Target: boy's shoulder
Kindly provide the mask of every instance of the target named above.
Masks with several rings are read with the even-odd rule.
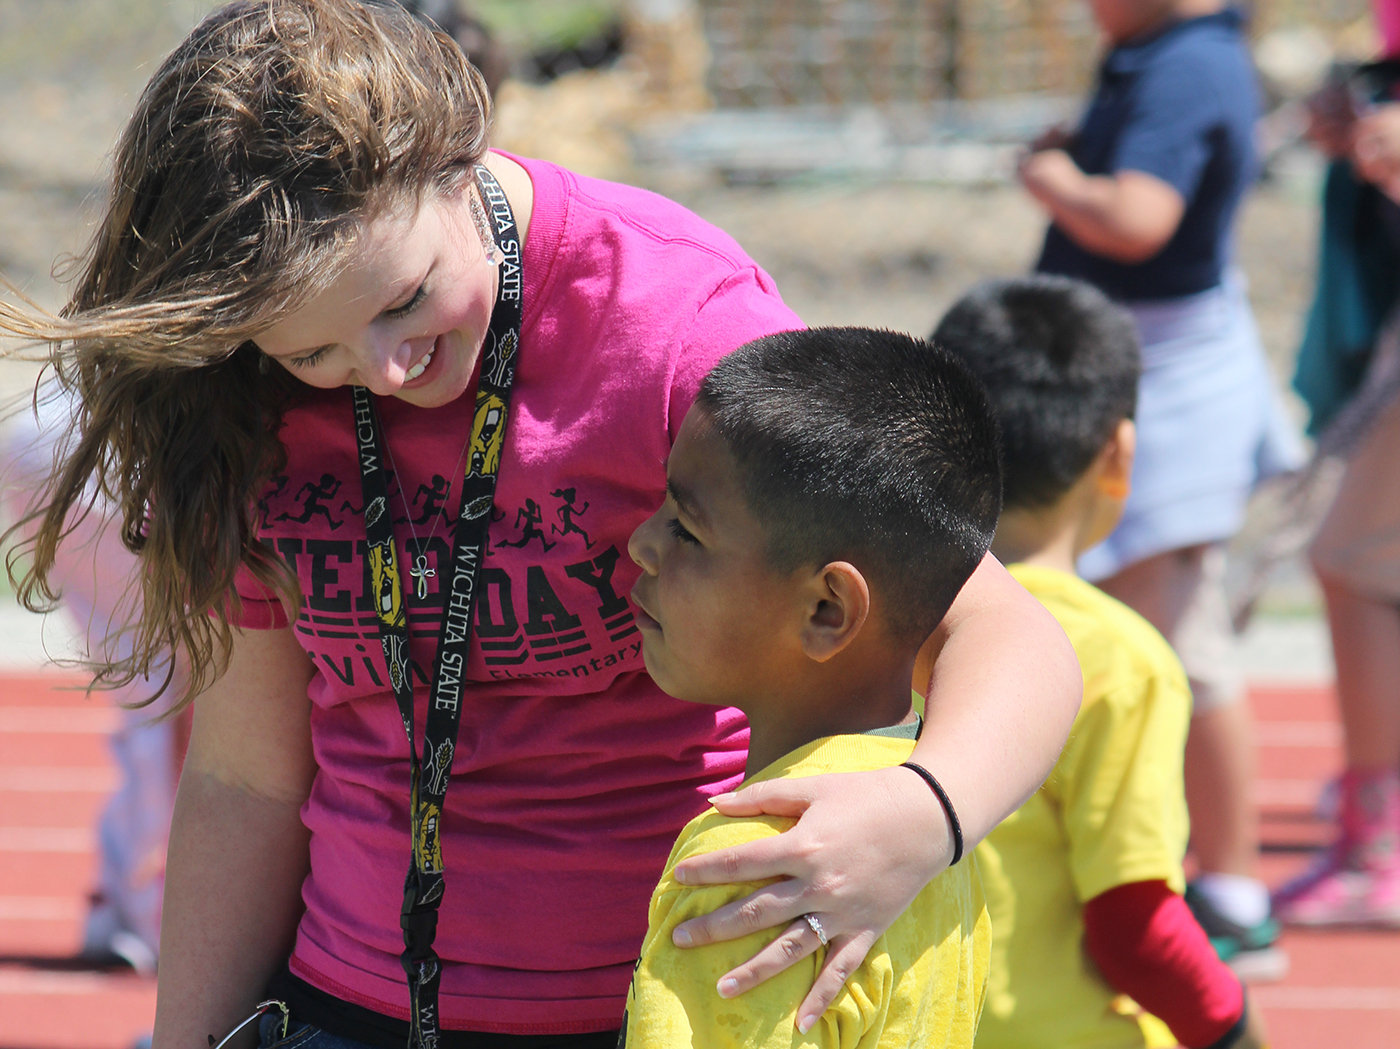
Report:
[[[870,771],[897,765],[909,758],[914,746],[914,740],[887,736],[853,734],[824,737],[794,750],[744,781],[743,787],[762,781],[802,778],[836,772]],[[795,819],[775,816],[728,817],[710,808],[691,820],[679,834],[666,868],[663,888],[675,864],[687,858],[780,834],[795,824]]]
[[[1010,566],[1011,574],[1054,615],[1074,647],[1085,680],[1083,708],[1111,696],[1121,702],[1146,695],[1154,685],[1180,692],[1189,706],[1191,696],[1182,664],[1166,640],[1143,616],[1078,576],[1053,569],[1023,564]]]
[[[775,937],[780,930],[765,930],[734,940],[681,951],[671,945],[675,926],[748,894],[758,883],[684,887],[674,880],[673,868],[682,859],[781,833],[796,821],[779,817],[729,818],[710,810],[690,821],[681,833],[651,902],[647,933],[628,998],[625,1045],[630,1049],[678,1045],[751,1046],[760,1049],[788,1049],[796,1045],[877,1047],[937,1044],[953,1049],[971,1049],[985,986],[990,956],[990,924],[973,856],[935,878],[876,942],[820,1022],[804,1039],[795,1034],[796,1012],[825,956],[812,954],[745,995],[722,1004],[714,995],[716,977],[745,961]],[[788,754],[747,782],[889,767],[907,759],[914,744],[909,739],[864,735],[826,737]]]

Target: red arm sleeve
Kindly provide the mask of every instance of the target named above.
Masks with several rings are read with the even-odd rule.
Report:
[[[1244,993],[1240,982],[1218,956],[1182,898],[1161,881],[1142,881],[1119,886],[1089,900],[1084,906],[1085,948],[1113,989],[1130,996],[1146,1010],[1161,1019],[1187,1049],[1202,1049],[1213,1045],[1230,1032],[1244,1014]]]

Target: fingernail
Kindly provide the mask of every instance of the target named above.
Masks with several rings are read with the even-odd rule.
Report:
[[[727,977],[718,982],[718,992],[721,997],[727,999],[733,997],[738,991],[738,985],[737,980]]]
[[[673,932],[673,944],[680,947],[687,947],[692,946],[693,942],[692,938],[689,932],[682,927],[678,927]]]
[[[818,1017],[810,1015],[802,1018],[798,1025],[799,1033],[805,1035],[814,1025],[817,1021]]]
[[[727,800],[734,797],[734,792],[730,791],[713,796],[707,800],[713,805],[715,802]]]
[[[687,874],[684,868],[677,868],[673,870],[673,876],[677,882],[683,885],[687,883]]]

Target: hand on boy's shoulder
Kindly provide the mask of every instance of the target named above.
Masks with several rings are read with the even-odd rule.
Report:
[[[711,808],[687,824],[675,842],[658,891],[681,890],[693,891],[708,888],[730,890],[739,889],[735,896],[747,894],[756,885],[767,884],[779,879],[714,886],[686,886],[675,880],[673,873],[675,866],[683,860],[774,837],[792,828],[798,822],[795,818],[762,814],[742,817],[729,817]]]

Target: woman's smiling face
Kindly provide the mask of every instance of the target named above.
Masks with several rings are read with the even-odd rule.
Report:
[[[393,396],[422,407],[438,407],[459,398],[469,385],[490,321],[496,291],[497,267],[490,261],[472,218],[468,186],[456,192],[429,195],[416,211],[385,214],[361,226],[351,259],[330,287],[256,337],[258,348],[301,380],[320,389],[360,384],[379,396]]]

